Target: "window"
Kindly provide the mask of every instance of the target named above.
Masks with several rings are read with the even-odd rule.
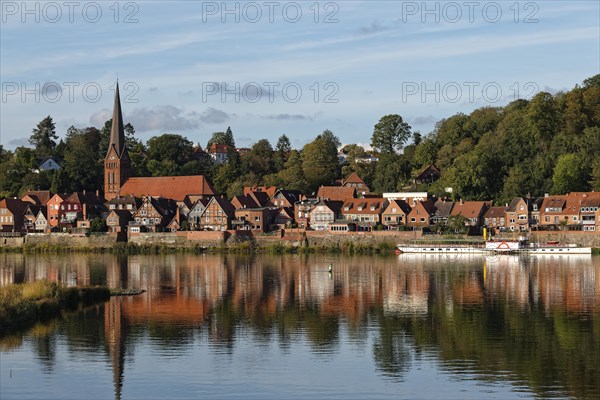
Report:
[[[420,220],[423,224],[425,222],[425,218],[422,217]]]
[[[109,207],[109,209],[115,209],[115,205],[114,204],[110,204]]]
[[[140,211],[140,215],[145,216],[147,215],[147,210],[143,209]]]
[[[416,222],[416,218],[414,217],[412,217],[411,220],[411,222]]]

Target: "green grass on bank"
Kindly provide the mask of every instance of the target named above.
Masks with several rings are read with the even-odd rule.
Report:
[[[11,331],[28,327],[38,320],[47,320],[61,315],[62,311],[74,310],[80,306],[86,306],[105,301],[109,299],[111,294],[107,287],[67,287],[59,283],[42,280],[30,283],[14,284],[0,287],[0,336]]]

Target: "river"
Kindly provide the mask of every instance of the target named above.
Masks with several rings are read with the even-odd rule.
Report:
[[[294,255],[150,255],[121,257],[109,254],[0,254],[0,285],[46,279],[73,285],[107,285],[112,288],[142,288],[148,291],[139,296],[113,297],[110,301],[0,339],[0,399],[163,399],[167,398],[270,399],[363,399],[600,398],[600,256],[493,257],[420,255],[384,256]]]

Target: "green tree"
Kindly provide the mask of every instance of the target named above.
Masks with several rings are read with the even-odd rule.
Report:
[[[586,179],[585,171],[582,167],[581,162],[581,158],[575,154],[565,154],[558,157],[552,178],[553,186],[553,193],[560,194],[564,194],[573,191],[584,191],[588,189]]]
[[[303,162],[302,157],[297,150],[292,150],[283,170],[278,174],[281,180],[281,184],[284,188],[292,190],[298,190],[304,193],[308,193],[310,189],[308,182],[305,177],[303,169]]]
[[[394,153],[402,148],[404,144],[411,136],[411,128],[408,123],[404,122],[401,116],[396,114],[390,114],[382,117],[374,127],[374,129],[371,140],[371,146],[381,153]]]
[[[225,132],[214,132],[211,138],[207,143],[207,149],[214,143],[227,145],[231,147],[235,148],[235,142],[232,131],[229,126]]]
[[[314,140],[304,146],[302,153],[302,159],[303,161],[302,168],[310,189],[314,192],[320,185],[330,185],[333,181],[339,177],[340,169],[337,154],[337,148],[340,141],[330,131],[326,130]]]
[[[596,191],[600,191],[600,158],[598,158],[593,161],[590,176],[591,178],[589,182],[590,185],[592,190]]]
[[[181,167],[192,159],[193,143],[183,136],[176,134],[164,134],[162,135],[153,137],[148,140],[147,144],[148,168],[154,176],[161,176],[156,174],[166,173],[178,175]],[[163,167],[157,167],[158,163],[151,163],[151,161],[158,161]]]
[[[58,137],[55,131],[55,124],[51,116],[48,116],[39,122],[33,130],[28,142],[33,145],[37,156],[40,157],[44,157],[52,155],[53,151],[56,146],[56,140]]]
[[[291,143],[288,137],[284,134],[279,137],[275,148],[274,167],[277,172],[281,171],[284,167],[289,157],[291,149]]]
[[[396,191],[398,185],[401,181],[402,173],[402,159],[398,154],[392,153],[386,153],[381,155],[376,165],[372,191],[377,193],[392,192]]]
[[[264,139],[261,139],[252,146],[250,150],[241,157],[242,159],[243,170],[252,172],[260,177],[270,174],[274,171],[273,150],[268,140]]]
[[[99,144],[101,140],[99,131],[95,128],[91,127],[83,129],[77,129],[71,126],[66,143],[66,150],[63,164],[61,170],[68,180],[68,186],[62,188],[68,191],[76,191],[84,189],[91,190],[95,190],[101,186],[103,181],[103,160],[98,159]],[[62,174],[56,179],[63,179]]]

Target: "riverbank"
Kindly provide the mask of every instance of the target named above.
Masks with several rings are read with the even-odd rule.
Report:
[[[129,255],[144,254],[170,254],[174,253],[195,254],[253,253],[276,254],[317,253],[354,255],[355,254],[383,254],[395,250],[397,244],[418,241],[436,242],[449,240],[456,241],[481,241],[482,237],[474,237],[454,235],[424,235],[419,231],[407,232],[395,231],[332,233],[324,231],[309,231],[293,229],[282,231],[275,234],[255,234],[249,231],[200,232],[185,232],[144,233],[130,237],[128,242],[118,242],[115,236],[108,234],[96,234],[90,237],[66,234],[28,235],[0,244],[0,252],[35,253],[108,253]],[[558,241],[562,243],[577,244],[584,247],[592,247],[595,254],[600,254],[600,235],[596,235],[568,232],[532,232],[530,240],[534,242]],[[505,240],[514,240],[515,238],[507,236]]]
[[[47,320],[61,315],[62,311],[72,311],[81,306],[87,306],[106,301],[111,297],[111,291],[105,286],[85,287],[67,287],[57,283],[43,280],[31,283],[15,284],[0,287],[0,336],[14,330],[21,329],[32,325],[37,321]]]

